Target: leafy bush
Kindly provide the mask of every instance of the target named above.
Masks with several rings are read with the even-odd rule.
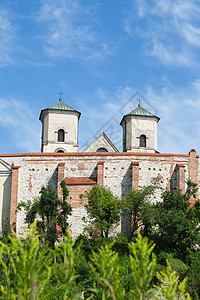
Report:
[[[14,235],[8,235],[10,241],[9,245],[0,241],[0,252],[1,258],[0,263],[4,272],[4,277],[0,279],[1,294],[0,299],[40,300],[53,299],[64,299],[68,300],[83,299],[115,300],[136,299],[147,299],[154,297],[153,299],[160,299],[164,296],[168,299],[185,299],[189,300],[190,296],[185,292],[186,278],[181,282],[178,274],[172,270],[169,263],[166,270],[157,273],[158,283],[154,287],[152,281],[155,273],[156,261],[156,257],[153,251],[155,245],[144,238],[138,233],[135,243],[132,242],[129,246],[130,254],[125,253],[119,257],[119,254],[113,250],[113,243],[106,244],[95,251],[89,256],[89,260],[86,259],[81,244],[77,246],[70,236],[68,231],[63,241],[56,244],[54,249],[40,248],[39,237],[34,224],[28,233],[26,238],[21,238]],[[193,257],[194,262],[199,258]],[[181,265],[179,261],[177,265]]]

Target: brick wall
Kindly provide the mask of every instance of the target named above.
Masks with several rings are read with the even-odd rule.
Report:
[[[97,183],[109,187],[116,196],[120,197],[133,187],[137,189],[141,186],[149,184],[152,178],[159,177],[163,188],[167,188],[175,191],[179,185],[184,191],[184,179],[189,178],[198,183],[198,157],[195,150],[191,150],[189,155],[156,154],[134,153],[100,153],[46,154],[9,155],[2,158],[8,163],[20,166],[20,175],[18,178],[19,168],[13,167],[12,182],[11,219],[13,224],[17,224],[17,229],[19,233],[23,233],[24,223],[24,216],[23,212],[18,212],[16,220],[16,203],[22,201],[32,200],[39,195],[42,185],[46,186],[49,184],[57,193],[60,198],[61,190],[58,183],[65,178],[70,191],[70,195],[67,201],[74,207],[73,214],[70,218],[71,226],[75,229],[76,235],[81,232],[82,224],[81,219],[85,215],[84,200],[79,200],[79,195],[85,191],[90,189],[92,185]],[[160,193],[158,190],[153,197],[155,201],[160,199]]]

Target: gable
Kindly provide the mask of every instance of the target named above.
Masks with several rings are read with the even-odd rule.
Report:
[[[104,149],[108,151],[106,152],[119,152],[118,150],[110,140],[104,132],[98,136],[83,152],[102,152],[97,150],[99,149]]]
[[[11,166],[3,160],[1,158],[0,161],[0,174],[7,174],[11,173]]]

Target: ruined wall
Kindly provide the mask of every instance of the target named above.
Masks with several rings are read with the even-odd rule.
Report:
[[[42,185],[47,186],[48,184],[55,190],[59,197],[61,197],[61,190],[58,183],[65,178],[70,191],[68,202],[73,206],[73,213],[69,220],[74,238],[79,235],[83,228],[82,217],[86,216],[85,206],[86,200],[79,199],[79,195],[88,190],[96,183],[110,188],[113,193],[118,197],[125,196],[127,190],[129,190],[133,187],[137,189],[141,186],[150,184],[151,179],[155,177],[160,177],[161,187],[176,191],[178,186],[184,190],[185,186],[185,179],[189,178],[198,183],[198,157],[195,151],[191,150],[189,155],[184,155],[162,154],[156,153],[152,154],[142,153],[94,153],[42,154],[12,155],[8,156],[4,155],[2,159],[11,165],[14,164],[12,176],[12,185],[11,190],[13,194],[11,201],[12,207],[11,206],[12,220],[16,220],[16,227],[17,233],[23,233],[25,227],[24,220],[24,214],[21,212],[16,213],[16,202],[31,200],[38,196]],[[160,191],[157,191],[152,200],[155,201],[160,200]],[[122,229],[125,230],[125,224],[122,224]]]

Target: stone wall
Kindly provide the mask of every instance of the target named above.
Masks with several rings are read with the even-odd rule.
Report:
[[[42,185],[47,186],[48,184],[55,190],[59,197],[61,197],[61,190],[58,183],[62,180],[65,179],[70,191],[68,202],[73,206],[73,215],[69,218],[73,236],[75,237],[81,233],[83,226],[82,217],[86,217],[86,212],[84,206],[87,200],[80,200],[79,195],[88,190],[96,183],[110,188],[113,193],[118,197],[125,196],[127,190],[134,188],[136,189],[144,185],[150,184],[151,179],[156,177],[160,178],[161,186],[170,190],[177,190],[178,187],[184,190],[186,186],[185,179],[189,178],[198,183],[199,183],[198,160],[195,150],[191,150],[189,155],[184,155],[162,154],[156,153],[102,153],[66,153],[52,154],[43,153],[11,155],[0,155],[4,161],[13,166],[12,170],[11,203],[11,213],[10,217],[16,227],[17,233],[23,233],[25,227],[24,220],[24,214],[21,212],[16,213],[16,203],[23,201],[32,200],[39,195]],[[152,201],[160,201],[160,193],[158,190],[155,194]]]

